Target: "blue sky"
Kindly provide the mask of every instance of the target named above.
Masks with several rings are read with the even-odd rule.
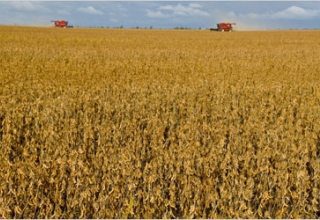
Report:
[[[320,28],[320,2],[291,1],[279,2],[274,1],[264,2],[256,2],[252,1],[246,2],[233,2],[227,1],[223,2],[189,1],[152,1],[136,2],[132,1],[126,2],[120,1],[116,2],[72,1],[0,1],[0,24],[33,25],[40,25],[51,26],[50,21],[54,19],[67,19],[72,25],[79,26],[109,26],[113,27],[117,26],[132,27],[138,26],[142,27],[169,28],[180,26],[196,28],[201,27],[203,28],[214,27],[217,22],[224,21],[237,22],[236,29],[280,29],[303,28]]]

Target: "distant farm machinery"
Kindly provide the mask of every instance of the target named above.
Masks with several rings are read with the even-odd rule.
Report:
[[[68,25],[68,21],[64,20],[52,20],[54,21],[50,21],[54,23],[54,27],[61,28],[73,28],[73,26]]]
[[[211,31],[228,32],[232,32],[233,30],[233,26],[237,24],[235,23],[218,23],[217,26],[217,28],[210,28]]]

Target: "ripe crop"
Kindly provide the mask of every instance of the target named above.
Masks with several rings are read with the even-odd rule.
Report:
[[[320,31],[285,31],[220,33],[204,31],[114,30],[0,27],[0,217],[9,218],[320,218],[320,141]]]

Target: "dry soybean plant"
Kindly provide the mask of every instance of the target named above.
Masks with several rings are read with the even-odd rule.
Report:
[[[319,218],[320,214],[320,50],[320,31],[291,31],[216,33],[204,31],[116,30],[103,30],[0,27],[0,217],[7,218]]]

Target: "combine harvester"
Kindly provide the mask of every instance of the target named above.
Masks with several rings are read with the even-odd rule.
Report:
[[[233,30],[233,26],[237,24],[235,23],[218,23],[217,26],[217,28],[210,28],[211,31],[228,32],[232,32]]]
[[[64,20],[52,20],[54,21],[50,21],[54,23],[54,27],[61,28],[73,28],[73,26],[68,25],[68,21]]]

